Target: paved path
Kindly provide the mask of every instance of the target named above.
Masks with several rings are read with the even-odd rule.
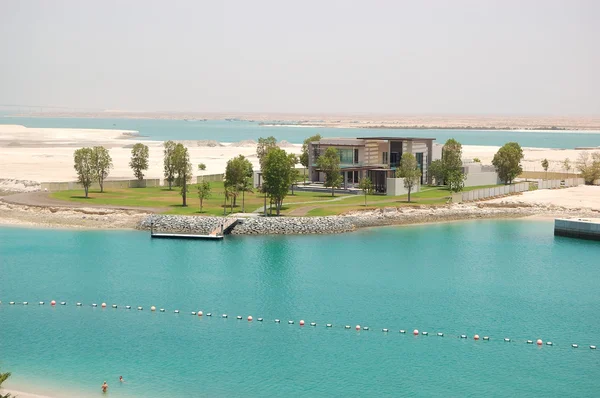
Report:
[[[57,199],[51,198],[49,192],[43,192],[39,191],[35,192],[20,193],[2,197],[0,200],[6,203],[29,206],[44,207],[84,208],[96,208],[109,209],[130,210],[134,210],[142,212],[146,212],[157,213],[165,211],[165,209],[147,207],[129,206],[109,205],[77,202],[65,201]]]
[[[313,201],[297,202],[285,202],[285,206],[286,205],[305,204],[324,203],[340,201],[349,198],[357,197],[359,195],[347,195],[343,196],[339,196],[328,200],[317,200]],[[255,213],[263,213],[264,211],[264,206],[260,207],[253,212]],[[267,203],[267,210],[269,205]]]

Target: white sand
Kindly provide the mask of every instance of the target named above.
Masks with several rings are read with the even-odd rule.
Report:
[[[73,167],[73,151],[77,148],[84,146],[102,145],[108,148],[113,159],[114,167],[108,179],[130,179],[134,178],[128,164],[132,145],[137,142],[142,142],[150,147],[149,169],[146,173],[146,178],[163,178],[162,149],[162,141],[142,141],[135,137],[136,132],[124,130],[105,130],[50,128],[30,128],[12,125],[0,125],[0,179],[9,179],[30,180],[39,182],[66,181],[75,180],[76,176]],[[248,143],[241,145],[226,144],[222,146],[208,147],[204,141],[186,141],[194,169],[194,175],[198,175],[197,164],[204,163],[207,167],[203,174],[223,173],[228,160],[240,154],[245,156],[258,168],[255,146]],[[549,171],[563,172],[561,162],[568,156],[573,164],[582,150],[569,150],[525,148],[523,166],[525,170],[542,171],[540,161],[546,157],[550,162]],[[498,149],[496,146],[474,146],[464,145],[462,156],[466,159],[478,158],[485,164],[491,164],[491,160]],[[284,150],[299,154],[301,146],[297,144],[286,144]]]
[[[576,209],[585,208],[594,210],[600,212],[600,186],[580,186],[576,187],[561,189],[548,189],[525,192],[523,194],[505,197],[486,201],[486,203],[523,204],[529,205],[534,204],[563,207],[569,209]]]
[[[103,145],[109,149],[114,166],[108,179],[134,179],[129,163],[132,145],[138,142],[142,142],[149,147],[149,168],[146,173],[147,178],[163,178],[163,141],[144,141],[134,138],[124,139],[124,135],[136,133],[124,130],[56,129],[29,128],[11,125],[0,125],[0,179],[8,179],[31,180],[40,182],[72,181],[77,178],[73,167],[73,153],[75,149],[84,146]],[[246,144],[238,145],[226,144],[214,147],[201,146],[195,141],[186,141],[194,171],[194,175],[223,173],[228,160],[240,154],[246,156],[258,169],[258,160],[255,146]],[[284,146],[287,152],[300,153],[301,145],[288,145]],[[206,165],[205,172],[199,172],[196,167],[200,162]]]

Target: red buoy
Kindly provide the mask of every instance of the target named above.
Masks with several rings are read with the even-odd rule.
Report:
[[[202,311],[198,311],[197,314],[199,317],[203,316],[203,312]]]
[[[358,331],[360,331],[361,328],[360,325],[356,325],[355,329]]]
[[[538,339],[537,342],[536,342],[538,346],[541,346],[543,343],[544,342],[540,339]]]
[[[474,340],[479,340],[479,335],[477,334],[474,335]]]
[[[415,336],[419,334],[419,332],[416,328],[413,332],[413,336],[414,334]]]
[[[250,323],[253,319],[253,317],[252,316],[248,316],[247,319]]]
[[[304,320],[300,320],[299,324],[301,325],[299,326],[304,326],[305,322]]]
[[[51,303],[52,306],[55,306],[56,305],[56,301],[54,300],[52,300]]]
[[[106,308],[106,303],[102,303],[101,306],[102,308]]]

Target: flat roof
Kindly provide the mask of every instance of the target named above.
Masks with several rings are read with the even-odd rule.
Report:
[[[366,140],[393,140],[412,141],[433,141],[436,139],[434,138],[430,138],[408,137],[396,137],[385,136],[381,137],[360,137],[357,139]]]

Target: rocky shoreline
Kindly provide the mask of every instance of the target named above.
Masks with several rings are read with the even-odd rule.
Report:
[[[277,217],[265,218],[261,217],[245,218],[231,230],[231,235],[295,235],[344,233],[354,231],[361,228],[385,226],[443,222],[465,220],[505,218],[522,218],[536,215],[550,217],[598,217],[599,213],[588,209],[568,209],[556,206],[500,204],[480,204],[464,204],[430,207],[394,207],[356,212],[345,215],[321,217]],[[208,234],[223,222],[224,217],[169,216],[152,215],[138,223],[137,229],[149,230],[151,223],[156,231],[178,233]]]

